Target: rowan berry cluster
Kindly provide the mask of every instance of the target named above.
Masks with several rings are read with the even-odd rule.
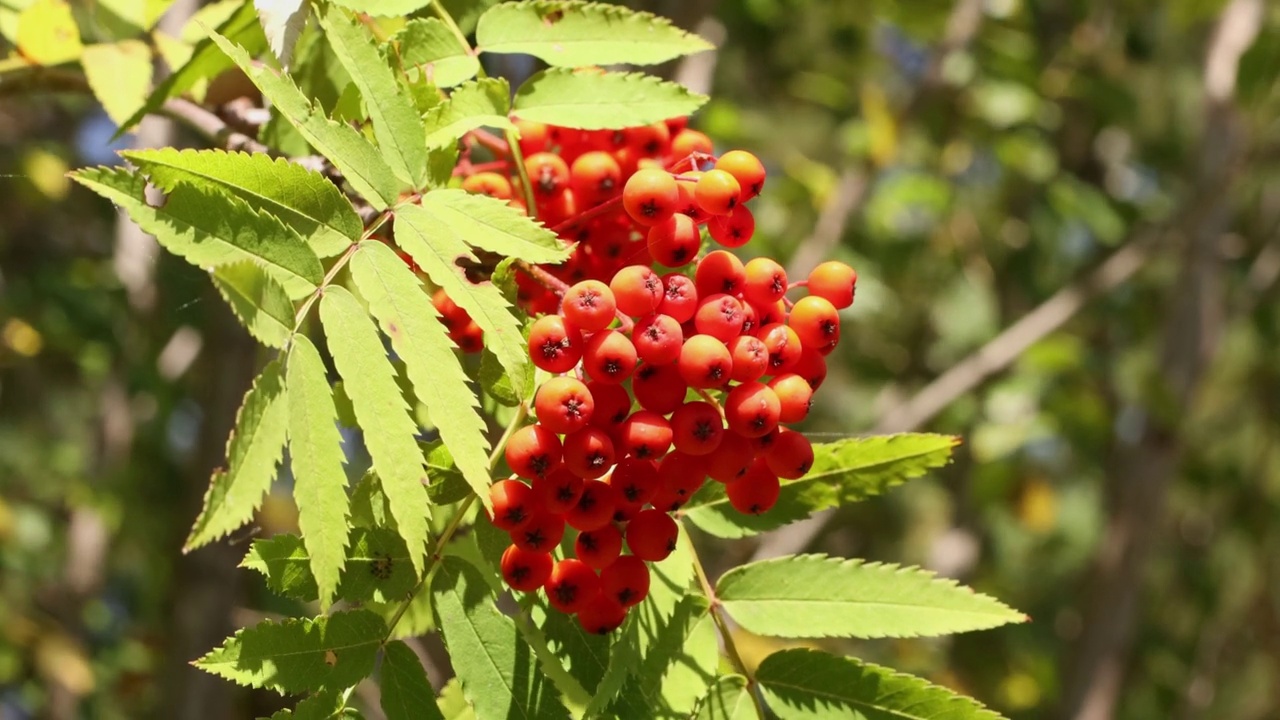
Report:
[[[735,150],[714,158],[707,137],[683,126],[683,120],[598,134],[521,122],[522,141],[539,217],[576,245],[570,261],[558,267],[534,268],[520,276],[521,302],[538,317],[529,331],[528,348],[533,364],[555,376],[540,386],[533,401],[537,422],[514,432],[504,450],[513,477],[492,485],[493,524],[511,535],[500,566],[508,587],[529,593],[543,588],[552,607],[574,614],[587,632],[608,633],[622,624],[628,608],[646,598],[650,581],[648,563],[664,559],[675,549],[679,528],[673,514],[710,479],[724,484],[730,504],[741,513],[763,514],[777,502],[782,480],[802,478],[813,462],[813,449],[805,435],[784,427],[807,417],[813,394],[826,377],[826,357],[840,340],[839,310],[853,303],[857,273],[839,262],[824,262],[802,282],[790,283],[782,265],[766,257],[743,262],[723,248],[703,253],[703,227],[713,242],[734,249],[751,240],[755,222],[746,204],[764,188],[765,168],[752,154]],[[507,175],[480,171],[466,178],[462,187],[518,202]],[[470,339],[469,320],[440,295],[436,303],[456,339]],[[553,559],[568,527],[576,531],[571,557]],[[808,294],[793,302],[786,293],[803,286]]]

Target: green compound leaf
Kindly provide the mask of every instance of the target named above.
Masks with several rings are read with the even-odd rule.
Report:
[[[740,675],[729,675],[718,678],[710,687],[706,695],[700,702],[696,716],[692,716],[694,720],[753,720],[758,717],[746,678]]]
[[[477,494],[487,502],[490,479],[488,458],[489,444],[485,434],[486,426],[479,412],[479,404],[437,312],[416,276],[394,251],[381,242],[365,240],[351,259],[350,266],[352,277],[397,356],[403,361],[416,398],[427,408],[428,415],[437,427],[454,463]]]
[[[512,620],[498,611],[494,594],[479,571],[464,560],[445,555],[431,582],[431,593],[440,628],[465,696],[480,718],[517,718],[565,720],[570,715],[557,698],[555,689],[540,672],[533,651],[521,638]]]
[[[320,257],[331,257],[338,254],[359,238],[363,229],[361,220],[339,188],[321,174],[291,162],[259,153],[226,152],[221,150],[182,150],[165,148],[122,152],[122,155],[148,175],[152,183],[170,192],[180,183],[188,183],[231,192],[254,208],[274,215],[299,234]]]
[[[436,718],[444,719],[436,703],[435,694],[424,669],[416,654],[402,641],[393,641],[385,647],[381,671],[381,707],[388,720],[432,720]]]
[[[245,73],[271,103],[303,136],[306,140],[337,167],[354,189],[376,209],[381,210],[396,202],[404,186],[379,153],[358,131],[348,125],[331,120],[305,96],[291,79],[275,70],[253,62],[249,52],[222,36],[215,34],[211,38]]]
[[[510,376],[514,387],[525,387],[532,367],[518,321],[509,310],[510,306],[496,286],[489,282],[472,284],[455,262],[459,258],[476,261],[473,253],[448,225],[419,206],[409,205],[397,208],[395,222],[396,243],[408,253],[434,284],[442,288],[455,303],[465,310],[484,332],[485,344]]]
[[[662,718],[687,718],[715,677],[719,655],[715,630],[706,599],[695,595],[688,595],[679,602],[670,621],[663,626],[610,710],[611,715],[621,719]]]
[[[335,596],[346,557],[349,500],[345,489],[347,480],[343,466],[345,462],[332,394],[321,357],[315,347],[305,336],[297,335],[293,339],[287,362],[286,381],[288,392],[290,464],[294,477],[294,495],[299,514],[298,524],[311,560],[311,572],[317,583],[321,607],[327,609]]]
[[[288,406],[281,364],[274,360],[263,369],[244,398],[227,445],[227,469],[215,472],[204,500],[203,508],[184,547],[184,552],[188,552],[227,535],[247,523],[260,505],[277,473],[277,468],[282,458],[288,422]]]
[[[211,36],[200,41],[185,64],[167,77],[149,96],[144,105],[118,127],[117,136],[125,133],[148,115],[154,113],[168,100],[184,93],[201,81],[211,79],[233,66],[225,55],[219,51]],[[267,43],[252,3],[245,3],[216,28],[217,34],[244,46],[247,54],[257,54],[266,49]]]
[[[256,210],[240,199],[203,188],[185,185],[176,187],[159,206],[151,206],[145,198],[145,179],[134,170],[87,167],[74,173],[71,177],[124,210],[142,230],[154,236],[162,246],[196,266],[208,268],[249,260],[259,264],[278,281],[294,299],[313,293],[323,274],[319,260],[300,238],[274,217]]]
[[[422,120],[426,144],[432,146],[454,145],[468,131],[481,127],[493,127],[505,130],[513,129],[514,125],[508,117],[510,105],[510,90],[506,80],[498,78],[485,78],[463,84],[453,91],[448,100],[430,109]]]
[[[624,73],[552,68],[534,75],[519,88],[513,102],[513,113],[521,119],[586,130],[617,129],[654,123],[668,118],[692,114],[709,99],[678,84],[639,73]]]
[[[1009,623],[1024,622],[1027,618],[997,600],[921,569],[814,555],[784,556],[737,567],[721,576],[715,593],[729,613],[742,627],[755,634],[786,637],[849,637],[868,638],[932,636],[992,628]]]
[[[417,581],[407,550],[401,538],[390,528],[352,528],[346,561],[337,590],[338,597],[351,602],[399,602],[406,598]],[[310,559],[301,537],[290,534],[280,534],[268,539],[255,541],[240,566],[263,574],[273,592],[305,602],[318,599],[318,588],[310,566]]]
[[[570,67],[621,64],[648,65],[661,63],[681,56],[713,49],[712,45],[698,36],[680,29],[664,18],[614,5],[567,0],[557,1],[538,0],[533,2],[506,3],[495,6],[480,17],[476,33],[477,46],[481,51],[496,53],[519,53],[533,55],[553,66]]]
[[[569,257],[570,250],[553,232],[501,200],[454,189],[428,193],[423,197],[421,207],[452,232],[463,243],[505,256],[531,263],[561,263]]]
[[[436,87],[453,87],[475,77],[480,67],[478,59],[467,50],[443,22],[434,18],[415,18],[391,38],[391,43],[397,48],[401,64],[406,69],[419,68]]]
[[[252,262],[241,262],[217,268],[212,275],[213,282],[236,316],[252,336],[268,347],[283,348],[291,334],[294,321],[294,306],[284,288],[260,267]]]
[[[896,672],[880,666],[809,649],[791,649],[777,652],[767,657],[757,669],[756,677],[768,706],[780,719],[829,720],[998,720],[1002,718],[976,701],[916,677]]]
[[[426,186],[427,147],[423,140],[420,119],[414,106],[402,92],[390,67],[378,50],[374,40],[364,26],[353,24],[350,15],[343,11],[328,8],[320,13],[320,23],[339,60],[349,73],[353,82],[359,89],[372,124],[375,137],[384,159],[400,179],[418,189]]]
[[[243,686],[272,689],[283,694],[338,690],[352,686],[373,672],[377,651],[386,632],[385,622],[375,614],[363,609],[310,619],[292,619],[278,623],[267,621],[238,632],[221,646],[193,663],[197,667]]]
[[[707,483],[684,507],[686,517],[704,531],[723,538],[738,538],[777,528],[824,509],[862,500],[947,463],[959,439],[949,435],[906,433],[894,435],[846,439],[832,443],[814,445],[815,461],[809,473],[799,480],[783,483],[778,503],[768,512],[758,516],[744,515],[731,508],[721,483]]]
[[[417,429],[396,380],[395,370],[387,357],[373,321],[350,293],[339,286],[328,286],[320,305],[320,317],[336,367],[351,400],[376,472],[399,531],[407,546],[414,567],[420,577],[425,568],[425,556],[428,533],[429,505],[426,491],[427,475],[422,454],[415,439]]]

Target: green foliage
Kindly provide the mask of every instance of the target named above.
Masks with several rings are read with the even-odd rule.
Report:
[[[305,336],[294,336],[288,355],[286,370],[286,385],[288,392],[288,430],[290,463],[294,479],[294,496],[298,511],[298,522],[310,560],[312,574],[317,582],[321,606],[327,608],[336,594],[340,574],[346,562],[348,503],[341,439],[335,423],[336,413],[323,362],[313,344]]]
[[[152,235],[169,251],[200,267],[209,268],[249,260],[259,264],[277,280],[293,298],[312,293],[322,278],[322,269],[317,257],[298,236],[273,217],[254,209],[236,197],[190,185],[177,185],[166,197],[162,206],[152,206],[145,198],[145,179],[136,172],[122,169],[89,168],[73,173],[72,178],[124,209],[135,223]]]
[[[373,672],[376,655],[386,630],[383,619],[363,609],[336,613],[314,619],[292,619],[279,622],[266,621],[238,632],[221,646],[194,662],[197,667],[241,685],[269,689],[285,694],[346,689]]]
[[[345,708],[341,693],[334,691],[324,691],[310,696],[302,700],[291,710],[282,710],[274,713],[269,720],[331,720],[335,718],[341,719],[358,717],[353,710]]]
[[[521,85],[513,101],[512,111],[522,119],[587,130],[615,129],[647,124],[692,113],[705,103],[707,98],[680,85],[639,73],[624,73],[552,68],[538,73]]]
[[[203,508],[183,549],[188,552],[225,536],[248,522],[270,488],[283,454],[288,424],[288,402],[281,363],[274,360],[263,369],[245,396],[238,414],[236,424],[227,443],[227,469],[215,472],[204,500]]]
[[[761,663],[756,673],[756,679],[770,708],[781,718],[885,720],[996,720],[1000,717],[975,701],[920,679],[871,664],[808,649],[794,649],[773,653]]]
[[[812,469],[801,479],[783,483],[778,503],[769,512],[758,516],[747,516],[733,510],[721,484],[709,483],[685,505],[686,517],[704,531],[726,538],[742,537],[777,528],[821,510],[862,500],[947,463],[958,440],[951,436],[931,434],[905,433],[896,435],[846,439],[831,443],[814,445],[815,458]]]
[[[719,677],[709,688],[706,696],[701,699],[696,715],[692,716],[696,720],[751,720],[758,717],[751,695],[751,690],[745,677],[736,674]]]
[[[182,182],[230,192],[256,209],[274,215],[301,236],[320,258],[336,256],[361,236],[362,224],[350,203],[335,185],[318,172],[279,158],[273,159],[266,155],[212,150],[179,150],[172,148],[127,151],[121,154],[141,169],[152,183],[170,192]]]
[[[349,602],[398,602],[406,599],[417,581],[406,546],[394,530],[380,527],[353,527],[351,533],[345,563],[337,589],[337,597]],[[311,561],[301,537],[290,534],[278,534],[268,539],[255,541],[240,566],[262,573],[273,592],[302,601],[316,600],[319,595],[317,584],[311,570]]]
[[[426,143],[431,146],[452,145],[468,131],[482,127],[493,127],[507,130],[515,127],[508,117],[510,106],[510,87],[505,79],[483,78],[478,80],[467,82],[454,89],[447,100],[432,108],[425,114],[421,123],[426,135]]]
[[[413,18],[390,41],[396,49],[400,64],[406,71],[413,67],[426,75],[436,87],[446,88],[458,85],[476,76],[480,67],[479,60],[469,52],[443,22],[435,18]]]
[[[82,57],[87,81],[109,117],[121,125],[144,103],[149,91],[153,68],[153,59],[151,50],[145,42],[129,39],[111,43],[96,44],[85,46]]]
[[[430,0],[334,0],[334,4],[355,11],[379,17],[392,17],[403,16],[430,5]]]
[[[442,190],[425,195],[421,204],[422,210],[432,216],[442,227],[452,233],[459,242],[524,262],[558,264],[570,256],[570,248],[544,227],[502,201],[483,195],[477,195],[458,190]]]
[[[686,595],[677,604],[670,619],[660,626],[650,645],[639,659],[640,663],[610,707],[610,714],[620,718],[687,718],[715,676],[719,656],[714,625],[706,599],[695,595]]]
[[[242,262],[218,267],[212,274],[212,279],[219,292],[251,335],[268,347],[283,348],[293,331],[294,311],[293,303],[281,285],[259,267],[251,262]]]
[[[431,582],[431,591],[438,622],[465,696],[480,718],[522,717],[527,718],[569,718],[568,712],[555,696],[554,687],[536,670],[537,662],[531,649],[521,638],[512,620],[498,611],[492,591],[477,569],[462,559],[445,556]]]
[[[711,45],[701,38],[678,28],[665,19],[615,5],[574,1],[534,0],[528,2],[506,3],[495,6],[481,17],[476,30],[476,42],[481,51],[497,53],[521,53],[535,56],[553,66],[572,67],[619,64],[649,65],[661,63],[680,56],[712,49]]]
[[[945,634],[990,628],[1027,619],[996,600],[920,569],[812,555],[779,557],[734,568],[720,578],[715,592],[731,616],[746,629],[757,634],[790,637],[904,637]]]
[[[434,692],[416,653],[401,641],[393,641],[385,646],[380,675],[381,707],[388,720],[408,720],[444,718],[436,704]]]
[[[429,506],[425,487],[428,479],[423,457],[415,439],[417,430],[395,380],[395,371],[387,357],[373,321],[350,293],[338,286],[328,286],[320,303],[320,316],[335,365],[344,382],[344,387],[351,399],[384,494],[399,531],[408,548],[410,558],[419,575],[424,571],[428,528]]]

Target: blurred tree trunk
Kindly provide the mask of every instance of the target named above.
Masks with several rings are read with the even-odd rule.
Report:
[[[1205,116],[1196,173],[1184,215],[1173,231],[1186,233],[1179,278],[1170,289],[1158,363],[1159,392],[1142,410],[1141,429],[1130,438],[1119,438],[1109,461],[1110,518],[1095,561],[1079,642],[1066,670],[1061,716],[1075,720],[1104,720],[1113,717],[1122,691],[1137,617],[1147,562],[1163,524],[1165,502],[1183,453],[1181,420],[1186,416],[1216,351],[1224,318],[1224,294],[1219,241],[1231,225],[1230,189],[1245,147],[1243,124],[1235,108],[1233,95],[1239,59],[1256,37],[1262,17],[1262,0],[1233,0],[1224,9],[1207,51],[1204,69]]]

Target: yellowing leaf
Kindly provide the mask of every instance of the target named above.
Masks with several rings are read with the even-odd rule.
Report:
[[[83,64],[88,83],[109,117],[118,125],[123,123],[145,102],[152,78],[152,53],[146,44],[138,40],[124,40],[116,43],[88,45],[83,50]]]
[[[21,12],[18,19],[17,44],[19,52],[27,59],[34,63],[48,66],[73,61],[80,57],[82,50],[80,35],[69,4],[63,0],[38,0]]]

